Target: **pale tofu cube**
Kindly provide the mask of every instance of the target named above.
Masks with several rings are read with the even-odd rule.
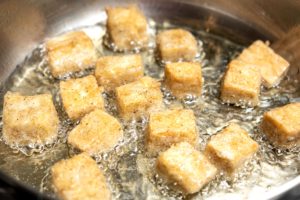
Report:
[[[251,139],[247,132],[237,124],[232,123],[211,138],[207,145],[205,149],[205,154],[221,169],[231,175],[243,166],[243,164],[253,156],[257,152],[259,147],[257,143]]]
[[[160,89],[160,83],[154,79],[150,77],[144,77],[139,80],[122,86],[116,88],[116,95],[119,112],[120,116],[126,120],[128,120],[134,117],[138,117],[145,114],[161,109],[162,105],[163,96]]]
[[[3,114],[3,138],[6,143],[10,145],[26,146],[36,144],[40,145],[54,142],[57,137],[58,132],[59,128],[59,119],[55,108],[53,103],[51,94],[43,94],[31,96],[24,96],[18,93],[7,92],[4,97]]]
[[[261,80],[261,76],[259,71],[256,66],[250,65],[242,61],[238,60],[234,60],[229,63],[226,73],[225,73],[221,87],[221,98],[223,102],[228,103],[244,106],[245,105],[253,107],[259,105],[259,100]]]
[[[132,5],[125,7],[106,7],[107,19],[107,30],[109,37],[111,41],[115,46],[119,50],[132,50],[136,48],[142,48],[147,46],[149,40],[147,31],[148,27],[146,18],[137,6]]]
[[[135,55],[115,56],[107,56],[99,58],[96,65],[95,75],[99,84],[104,87],[107,91],[113,90],[117,87],[128,83],[133,82],[143,77],[144,73],[143,61],[141,55]]]
[[[51,72],[54,77],[60,77],[68,73],[81,71],[88,68],[93,67],[96,61],[97,57],[96,50],[92,41],[85,33],[80,31],[75,31],[77,32],[72,32],[64,34],[64,35],[53,38],[47,41],[46,45],[48,62],[49,62],[49,68]]]
[[[198,136],[194,114],[192,110],[184,109],[177,109],[173,110],[170,110],[152,113],[151,112],[147,130],[146,143],[148,151],[155,154],[161,151],[164,151],[172,145],[184,141],[189,143],[193,146],[196,146],[198,142]]]
[[[201,65],[199,63],[179,62],[177,63],[170,63],[166,64],[165,71],[165,84],[168,89],[172,92],[172,94],[178,98],[183,98],[185,95],[190,94],[194,96],[201,96],[202,86],[203,85]]]
[[[60,93],[62,100],[64,108],[70,119],[74,120],[82,117],[92,111],[96,109],[104,109],[104,101],[102,96],[103,88],[98,86],[95,77],[91,75],[81,78],[74,79],[70,79],[66,81],[60,81]]]
[[[261,126],[263,131],[271,142],[275,145],[281,147],[291,147],[300,145],[300,103],[292,103],[281,107],[275,108],[269,111],[264,114]]]
[[[194,36],[189,32],[185,30],[181,29],[170,29],[172,30],[167,30],[160,32],[157,36],[156,41],[158,49],[158,51],[162,60],[165,61],[175,62],[180,61],[192,61],[196,57],[198,49],[197,44],[197,42]]]
[[[157,168],[160,174],[161,174],[170,182],[175,182],[182,188],[184,192],[189,193],[195,193],[199,191],[203,186],[209,182],[216,176],[217,170],[215,166],[211,164],[209,160],[201,153],[199,151],[195,150],[193,146],[186,142],[182,142],[175,145],[170,148],[166,151],[160,154],[157,160]]]
[[[111,200],[111,193],[107,184],[106,179],[101,169],[97,165],[97,163],[88,155],[83,153],[73,157],[69,159],[59,161],[51,167],[52,182],[54,189],[60,199],[65,200]]]
[[[123,132],[122,127],[120,123],[117,119],[105,112],[101,110],[95,110],[83,117],[81,121],[69,134],[68,139],[68,143],[74,147],[93,156],[102,153],[112,150],[123,137]]]
[[[268,44],[263,42],[259,40],[257,40],[247,48],[239,55],[238,59],[242,60],[247,63],[255,66],[260,70],[263,81],[263,85],[269,88],[270,87],[275,86],[279,84],[281,80],[287,72],[289,67],[289,63],[283,58],[279,55],[274,52],[268,45]]]

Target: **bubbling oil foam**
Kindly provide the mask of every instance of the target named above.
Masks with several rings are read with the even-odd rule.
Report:
[[[148,119],[144,118],[127,122],[122,122],[124,130],[124,138],[113,150],[96,156],[95,159],[104,172],[113,193],[114,199],[229,199],[258,198],[254,194],[261,198],[265,192],[299,175],[300,158],[298,149],[284,150],[279,150],[272,147],[261,132],[259,126],[262,114],[267,110],[290,102],[299,101],[300,92],[296,82],[288,77],[282,81],[280,86],[268,90],[262,89],[260,106],[255,108],[243,108],[224,105],[219,99],[220,83],[227,63],[241,51],[243,47],[224,38],[202,31],[198,31],[183,27],[190,30],[197,37],[199,50],[197,61],[201,62],[204,81],[202,98],[198,98],[188,95],[180,101],[173,97],[171,93],[162,87],[166,108],[188,108],[194,111],[199,134],[199,147],[202,151],[208,139],[230,122],[237,122],[251,134],[249,135],[261,145],[259,151],[232,180],[227,180],[221,173],[197,194],[190,196],[185,196],[171,186],[166,184],[155,172],[155,158],[147,156],[144,146],[144,134]],[[41,45],[20,65],[3,86],[2,100],[6,91],[18,91],[29,95],[50,92],[53,96],[55,106],[59,114],[61,125],[59,136],[54,143],[45,147],[36,148],[32,144],[30,148],[10,148],[1,141],[0,145],[0,169],[21,181],[51,196],[55,197],[51,184],[50,167],[57,161],[70,157],[78,152],[66,144],[67,133],[79,122],[69,120],[63,109],[58,90],[58,81],[52,77],[47,67],[44,46]],[[161,80],[163,79],[163,62],[157,62],[155,50],[155,35],[158,31],[174,27],[168,23],[158,24],[150,20],[150,41],[149,48],[145,51],[134,50],[142,54],[145,66],[145,74]],[[80,28],[91,37],[97,49],[99,55],[111,55],[120,53],[106,48],[114,46],[105,42],[105,25],[100,23],[94,26]],[[117,111],[114,94],[105,93],[103,96],[105,100],[105,108],[111,114],[117,117]],[[90,69],[83,72],[69,74],[61,78],[81,77],[94,72]]]

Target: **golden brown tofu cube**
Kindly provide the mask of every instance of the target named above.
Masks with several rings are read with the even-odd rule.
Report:
[[[157,36],[156,41],[158,49],[158,51],[162,60],[165,61],[175,62],[183,60],[184,61],[192,61],[196,57],[198,49],[197,46],[197,42],[193,35],[189,32],[185,30],[181,29],[170,29],[172,30],[168,30],[160,32]]]
[[[263,131],[271,142],[275,145],[281,147],[286,147],[299,146],[300,142],[300,103],[292,103],[281,107],[275,108],[269,111],[264,114],[261,126]]]
[[[147,25],[147,21],[145,17],[138,7],[134,5],[132,5],[125,7],[107,7],[106,12],[108,17],[107,20],[107,29],[110,39],[116,47],[120,50],[132,50],[138,48],[146,47],[148,43]]]
[[[234,60],[229,63],[226,73],[225,73],[221,87],[221,99],[225,102],[243,106],[245,105],[254,107],[259,104],[259,100],[261,80],[261,76],[259,70],[255,66],[251,65],[239,60]]]
[[[113,90],[117,87],[137,80],[143,77],[144,71],[143,63],[141,55],[126,55],[124,56],[107,56],[99,58],[96,66],[95,75],[99,84],[103,86],[107,91]]]
[[[92,111],[96,109],[104,109],[104,101],[102,95],[103,89],[102,87],[98,87],[97,82],[94,76],[90,75],[85,77],[76,79],[70,79],[66,81],[60,81],[60,95],[61,95],[64,108],[69,117],[74,120],[82,117]]]
[[[52,99],[52,95],[48,94],[44,94],[31,96],[24,96],[18,93],[7,92],[4,97],[3,114],[3,137],[6,142],[10,145],[27,146],[30,144],[40,144],[52,143],[56,138],[58,133],[59,125],[59,119],[55,108]]]
[[[81,121],[69,134],[68,139],[68,143],[77,149],[81,150],[81,151],[89,153],[90,155],[94,155],[109,151],[110,150],[117,145],[117,143],[121,140],[123,136],[123,132],[122,127],[118,120],[112,116],[105,112],[101,110],[95,110],[83,117]]]
[[[69,159],[59,161],[51,167],[52,182],[54,189],[58,196],[63,200],[111,200],[111,193],[106,182],[106,178],[103,174],[102,170],[98,167],[96,163],[89,155],[83,153],[73,157]]]
[[[170,63],[166,64],[165,71],[165,83],[167,88],[171,91],[173,95],[179,98],[183,98],[186,94],[191,94],[195,96],[201,96],[202,86],[203,82],[202,77],[201,66],[199,63],[179,62],[177,63]]]
[[[170,182],[177,182],[184,192],[189,193],[194,193],[199,191],[203,186],[209,182],[216,176],[217,170],[203,154],[196,150],[195,150],[193,146],[186,142],[182,142],[175,145],[170,148],[166,151],[160,154],[157,160],[157,168],[160,174],[167,178]]]
[[[89,37],[85,33],[80,31],[75,31],[77,32],[72,32],[50,39],[46,44],[47,53],[50,71],[54,77],[59,77],[71,72],[76,72],[92,67],[95,63],[97,58],[96,54],[96,50],[93,43]]]
[[[122,86],[116,88],[116,95],[119,112],[122,118],[127,120],[133,117],[137,117],[141,115],[146,114],[153,111],[159,110],[162,106],[162,99],[163,97],[160,88],[160,83],[154,79],[150,77],[144,77],[139,80]]]
[[[283,58],[279,55],[274,52],[267,44],[259,40],[257,40],[251,45],[247,48],[239,55],[238,59],[242,60],[247,63],[255,66],[260,70],[263,81],[263,85],[267,87],[271,87],[279,84],[280,81],[284,76],[288,70],[289,66],[289,63]]]
[[[255,141],[251,139],[247,132],[238,125],[233,123],[232,123],[220,132],[213,136],[208,143],[205,149],[205,153],[215,164],[226,172],[230,175],[237,171],[244,163],[246,161],[252,157],[258,150],[259,146]]]
[[[181,142],[185,141],[189,143],[193,146],[197,146],[196,145],[198,141],[198,137],[196,125],[195,118],[194,114],[192,110],[184,109],[177,109],[173,110],[170,110],[152,113],[150,115],[149,124],[147,129],[146,144],[149,151],[155,154],[161,151],[164,151],[172,145]]]

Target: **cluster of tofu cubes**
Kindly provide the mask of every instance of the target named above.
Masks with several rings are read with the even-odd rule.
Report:
[[[193,111],[188,109],[163,110],[163,96],[160,89],[162,83],[152,78],[144,75],[144,69],[142,56],[138,54],[133,54],[97,57],[96,49],[92,41],[84,32],[75,31],[49,40],[46,45],[50,72],[54,77],[59,79],[67,74],[81,71],[95,66],[95,74],[79,78],[61,80],[59,84],[59,91],[65,113],[72,121],[80,120],[79,124],[68,134],[68,143],[83,153],[66,160],[59,161],[51,169],[54,188],[60,198],[66,200],[75,199],[111,199],[111,194],[103,173],[91,157],[113,149],[123,137],[123,129],[120,121],[106,112],[102,95],[103,91],[115,93],[118,110],[120,119],[128,120],[141,115],[150,115],[145,140],[147,150],[157,157],[157,169],[168,181],[177,183],[185,193],[197,193],[202,187],[213,179],[220,170],[232,175],[248,160],[258,151],[258,144],[252,140],[246,131],[236,124],[231,124],[215,135],[211,137],[203,153],[198,150],[198,142],[199,136]],[[261,41],[256,41],[236,58],[229,63],[223,81],[221,89],[221,98],[224,102],[254,106],[259,104],[260,85],[271,87],[277,85],[288,69],[289,64]],[[27,145],[52,143],[57,136],[59,129],[59,118],[52,100],[52,94],[44,94],[32,96],[25,96],[18,93],[8,92],[4,98],[3,121],[3,139],[9,144]],[[166,88],[176,97],[180,99],[189,94],[196,96],[201,96],[203,81],[201,69],[201,64],[195,61],[198,52],[197,41],[191,33],[182,29],[171,29],[158,33],[156,38],[157,48],[160,58],[165,62],[165,77],[163,82]],[[146,48],[149,40],[147,22],[146,18],[136,6],[110,7],[106,9],[107,15],[107,34],[115,47],[121,51],[129,51],[139,48]],[[261,126],[266,135],[275,145],[282,146],[300,145],[300,103],[293,103],[264,113]]]

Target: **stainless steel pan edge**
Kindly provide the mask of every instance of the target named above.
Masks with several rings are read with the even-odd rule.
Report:
[[[2,84],[16,67],[25,57],[35,47],[46,38],[79,26],[94,24],[107,18],[102,9],[107,5],[122,5],[132,3],[138,4],[144,11],[147,16],[159,21],[166,19],[197,28],[206,29],[225,36],[242,43],[246,44],[255,39],[267,39],[271,41],[275,41],[285,35],[287,31],[300,22],[300,2],[291,0],[282,1],[272,0],[255,0],[251,1],[229,0],[166,0],[162,1],[150,0],[135,1],[125,0],[121,1],[97,0],[79,0],[75,1],[67,0],[2,0],[0,3],[0,84]],[[294,179],[287,182],[283,185],[269,192],[264,198],[269,199],[276,199],[292,188],[299,188],[300,182],[299,176]],[[28,187],[0,173],[0,179],[8,180],[8,185],[20,187]],[[43,198],[41,195],[36,198]]]

